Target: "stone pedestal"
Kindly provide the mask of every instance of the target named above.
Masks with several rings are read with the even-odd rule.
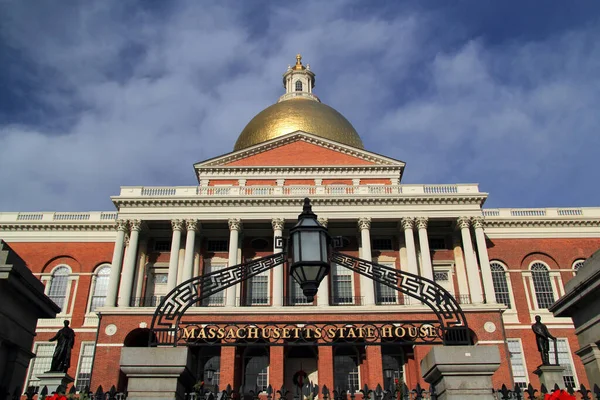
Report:
[[[541,384],[545,385],[548,390],[552,390],[556,384],[559,387],[564,389],[564,384],[563,373],[565,369],[563,366],[557,365],[541,365],[534,371],[534,374],[538,375],[540,380]]]
[[[127,395],[127,400],[135,400],[150,399],[163,400],[184,399],[185,393],[189,391],[195,382],[190,367],[191,361],[188,347],[151,348],[145,347],[139,348],[122,348],[120,364],[122,370],[128,378]]]
[[[574,352],[581,358],[582,362],[586,371],[586,374],[591,385],[597,382],[600,382],[600,350],[598,345],[592,343],[585,346]]]
[[[68,384],[72,383],[74,379],[66,373],[60,372],[49,371],[36,376],[39,378],[39,384],[40,392],[45,385],[48,390],[48,394],[55,392],[59,392],[66,393],[66,388]],[[63,387],[59,390],[57,389],[61,386]]]
[[[434,386],[439,400],[495,400],[492,390],[492,376],[500,365],[500,354],[497,346],[441,346],[432,348],[421,362],[421,368],[424,380]]]

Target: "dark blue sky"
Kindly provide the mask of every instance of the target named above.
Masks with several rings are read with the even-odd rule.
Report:
[[[109,196],[117,194],[121,185],[195,185],[192,163],[230,151],[243,125],[282,94],[281,75],[299,51],[317,74],[316,94],[326,103],[341,111],[357,128],[367,149],[408,162],[403,183],[479,183],[481,189],[490,193],[487,207],[599,206],[600,191],[595,157],[600,145],[600,43],[600,2],[596,1],[406,1],[308,1],[300,3],[261,1],[244,2],[148,1],[57,2],[49,1],[0,1],[0,168],[6,195],[0,197],[0,211],[113,209]]]

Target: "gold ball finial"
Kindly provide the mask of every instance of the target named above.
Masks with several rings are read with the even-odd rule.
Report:
[[[299,52],[296,56],[296,65],[302,65],[301,61],[302,59],[302,57],[300,53]]]

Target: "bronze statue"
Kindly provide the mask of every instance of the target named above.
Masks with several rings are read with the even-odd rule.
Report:
[[[67,372],[70,366],[71,351],[75,342],[75,332],[69,326],[69,320],[64,320],[64,327],[58,331],[54,337],[48,340],[57,342],[52,359],[50,372]]]
[[[549,358],[549,339],[552,339],[555,343],[555,361],[556,365],[558,365],[556,349],[556,338],[550,334],[546,325],[541,322],[541,317],[536,314],[535,319],[536,322],[532,325],[532,329],[536,336],[536,341],[538,350],[541,356],[543,365],[551,365]]]

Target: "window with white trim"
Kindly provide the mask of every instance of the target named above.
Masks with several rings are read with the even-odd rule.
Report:
[[[453,280],[453,266],[450,264],[433,264],[433,277],[435,282],[441,286],[450,293],[452,294],[454,293]]]
[[[538,306],[541,309],[547,309],[554,303],[555,299],[548,267],[539,262],[535,262],[531,267],[532,278],[535,294]]]
[[[36,343],[33,352],[35,357],[31,359],[31,364],[30,364],[28,381],[26,387],[32,386],[39,389],[39,382],[38,375],[48,371],[50,369],[55,345],[54,343]]]
[[[64,313],[66,310],[66,301],[69,277],[71,271],[68,266],[60,266],[52,271],[52,276],[48,284],[49,284],[48,297],[58,305],[61,309],[61,313]]]
[[[574,368],[573,366],[568,342],[566,338],[557,338],[556,344],[558,352],[558,363],[565,368],[563,374],[564,384],[567,386],[576,387],[576,382]],[[555,354],[556,354],[554,345],[551,341],[549,348],[549,359],[551,363],[555,363]]]
[[[522,388],[526,388],[528,384],[528,377],[526,368],[524,362],[523,352],[520,339],[507,339],[507,343],[508,347],[514,383]]]
[[[96,309],[105,305],[110,275],[111,265],[103,265],[98,268],[95,273],[96,277],[95,278],[92,296],[91,298],[90,311],[91,312],[95,311]]]
[[[296,280],[290,277],[290,296],[289,303],[293,305],[306,304],[312,304],[312,302],[309,303],[308,298],[304,294],[301,287]]]
[[[331,267],[332,275],[331,273],[332,296],[332,304],[336,305],[343,304],[353,304],[354,296],[352,277],[352,271],[340,265],[333,263]]]
[[[356,391],[360,390],[359,363],[358,355],[355,348],[337,348],[334,357],[334,386],[342,390],[348,390],[352,388]]]
[[[379,282],[375,282],[376,302],[378,304],[395,304],[398,302],[397,291],[390,287]],[[395,263],[391,262],[379,262],[379,264],[392,268],[395,268]]]
[[[167,266],[154,266],[153,268],[149,268],[148,271],[146,293],[145,297],[141,299],[132,299],[132,306],[151,307],[157,306],[168,292],[168,270]]]
[[[76,388],[80,391],[87,387],[89,388],[91,381],[92,364],[94,355],[95,347],[93,342],[89,343],[83,342],[81,348],[79,359],[78,367],[78,371],[75,384]]]
[[[203,300],[203,305],[208,306],[221,306],[225,304],[225,290],[220,292],[216,293]],[[228,263],[214,263],[210,260],[205,260],[204,269],[204,274],[207,275],[207,274],[219,271],[227,267]]]
[[[247,354],[245,358],[244,389],[245,393],[251,390],[256,390],[257,386],[260,392],[267,389],[268,385],[268,373],[269,359],[268,355],[258,355],[257,353],[265,354],[266,352],[262,349],[258,349]],[[257,355],[250,355],[255,354]]]
[[[303,85],[301,81],[299,80],[298,79],[295,83],[295,91],[300,92],[303,90]]]
[[[577,260],[573,263],[573,267],[572,267],[575,274],[576,275],[585,262],[585,259],[579,259],[581,260]]]
[[[265,305],[269,304],[269,282],[270,270],[266,270],[255,276],[251,278],[247,283],[247,302],[251,305]]]
[[[510,292],[506,274],[507,273],[503,265],[498,262],[490,261],[490,266],[492,274],[492,280],[495,294],[496,302],[500,304],[505,304],[509,308],[511,308]]]

